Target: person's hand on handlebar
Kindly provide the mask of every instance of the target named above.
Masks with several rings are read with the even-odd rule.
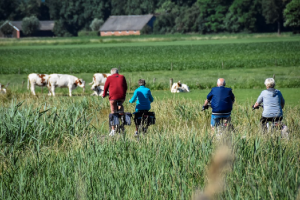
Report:
[[[205,106],[204,104],[202,107],[202,111],[206,110],[206,108],[207,110],[209,106],[207,105]]]
[[[101,97],[104,98],[108,96],[106,93],[104,96]]]

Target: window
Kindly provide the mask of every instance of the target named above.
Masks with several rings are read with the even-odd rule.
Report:
[[[113,34],[114,34],[114,31],[110,32]]]
[[[122,33],[122,31],[119,31],[119,33]]]

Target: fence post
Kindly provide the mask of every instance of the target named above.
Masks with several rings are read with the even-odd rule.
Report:
[[[223,60],[222,63],[222,70],[223,68],[224,64],[223,66]]]
[[[275,81],[275,74],[273,74],[273,78]]]
[[[172,72],[173,65],[171,61],[171,70]]]
[[[155,84],[156,78],[153,78],[153,84]]]
[[[173,78],[171,78],[170,81],[170,90],[172,88],[173,82]]]
[[[23,79],[22,84],[22,88],[23,90],[24,86],[25,81]]]

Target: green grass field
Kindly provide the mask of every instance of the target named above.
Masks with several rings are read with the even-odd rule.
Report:
[[[49,39],[33,39],[0,41],[0,84],[9,84],[7,94],[0,96],[0,199],[185,199],[189,199],[196,190],[205,191],[213,178],[209,172],[212,157],[220,146],[226,145],[230,150],[230,158],[222,157],[229,162],[226,168],[219,163],[223,175],[216,173],[218,181],[212,185],[212,199],[296,199],[300,197],[300,150],[299,88],[300,84],[300,44],[299,37],[286,35],[279,37],[267,34],[262,36],[256,35],[246,35],[188,36],[172,36],[113,38],[93,43],[90,38]],[[136,105],[127,103],[140,78],[145,78],[155,100],[151,106],[156,115],[156,124],[149,127],[148,133],[137,138],[133,137],[134,125],[126,126],[126,134],[108,137],[109,100],[90,96],[92,92],[87,85],[84,95],[81,88],[76,89],[72,98],[67,96],[67,89],[57,89],[57,97],[48,97],[46,87],[41,95],[41,89],[37,88],[38,97],[33,97],[27,89],[27,75],[32,72],[43,73],[68,73],[84,79],[87,83],[91,82],[93,73],[100,72],[109,72],[110,68],[118,66],[127,79],[130,89],[124,106],[126,111],[133,112]],[[286,101],[283,123],[289,127],[289,140],[282,138],[279,131],[262,134],[259,122],[262,110],[252,111],[251,107],[264,87],[263,80],[276,74],[276,88],[281,91]],[[235,131],[225,133],[221,140],[217,140],[210,128],[210,110],[203,112],[201,108],[208,93],[219,77],[226,78],[227,86],[232,88],[236,98],[232,114],[232,121]],[[171,94],[169,90],[169,78],[189,84],[191,93]],[[218,184],[225,184],[219,189]],[[150,42],[154,38],[158,42]]]

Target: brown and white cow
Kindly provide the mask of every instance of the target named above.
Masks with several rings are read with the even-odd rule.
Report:
[[[4,86],[3,84],[2,86],[0,82],[0,94],[6,94],[6,89],[2,87],[4,87]]]
[[[175,93],[186,92],[190,92],[189,88],[186,84],[182,84],[179,80],[178,82],[173,84],[171,88],[171,93]]]
[[[111,76],[111,74],[99,73],[95,73],[93,77],[93,82],[89,83],[89,85],[92,85],[91,90],[92,90],[95,92],[91,95],[102,96],[104,88],[105,83],[107,79],[107,77]]]
[[[36,95],[35,90],[35,86],[43,87],[47,86],[49,75],[47,74],[39,74],[33,73],[28,75],[28,80],[27,89],[29,89],[29,85],[30,83],[30,88],[33,95]],[[48,96],[50,92],[51,91],[48,91]]]
[[[55,87],[66,88],[64,87],[69,88],[69,96],[72,96],[72,90],[76,89],[77,87],[78,86],[83,88],[83,93],[85,89],[85,81],[76,77],[72,75],[62,74],[50,74],[48,80],[48,88],[50,91],[49,97],[50,95],[51,97],[51,92],[54,97],[55,95]]]

